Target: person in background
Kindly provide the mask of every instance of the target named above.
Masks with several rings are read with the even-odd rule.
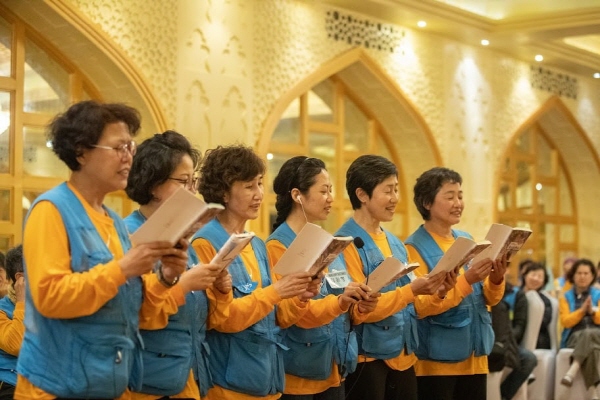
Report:
[[[310,301],[309,310],[298,323],[287,328],[283,342],[290,349],[284,353],[284,364],[286,372],[284,393],[282,399],[295,400],[345,400],[343,379],[356,368],[357,350],[356,334],[351,327],[351,323],[359,323],[377,304],[378,294],[369,297],[369,288],[364,284],[352,281],[339,257],[330,264],[318,297]],[[266,244],[271,266],[275,266],[288,247],[306,224],[324,221],[329,214],[333,200],[331,182],[323,161],[316,158],[298,156],[285,161],[274,180],[273,189],[277,196],[276,205],[277,217],[273,226],[274,231],[267,240]],[[349,310],[355,311],[354,319],[348,314]]]
[[[284,389],[283,348],[280,326],[289,326],[291,321],[298,321],[308,310],[308,299],[317,294],[320,278],[313,280],[310,273],[291,274],[275,281],[271,275],[265,244],[261,239],[255,236],[228,267],[232,280],[233,290],[226,295],[212,288],[207,289],[210,306],[207,339],[211,347],[210,364],[214,385],[209,391],[206,398],[212,400],[278,399]],[[242,145],[218,146],[207,151],[200,167],[199,191],[206,202],[223,204],[225,209],[196,233],[192,239],[192,244],[202,262],[209,262],[232,234],[245,232],[246,221],[257,219],[264,194],[263,187],[264,163],[251,148]]]
[[[600,381],[600,374],[598,367],[600,348],[600,313],[599,309],[600,291],[593,286],[596,274],[596,269],[593,263],[587,259],[578,259],[572,266],[567,277],[572,286],[559,300],[559,313],[561,322],[564,327],[561,340],[561,347],[573,348],[572,363],[568,371],[561,380],[561,384],[570,387],[576,374],[581,370],[585,384],[591,398],[597,400],[600,396],[598,385]]]
[[[504,293],[504,276],[508,264],[506,260],[494,261],[484,259],[472,265],[463,266],[455,288],[449,291],[445,299],[453,307],[442,313],[418,320],[419,345],[416,352],[418,359],[415,368],[418,379],[419,400],[444,400],[485,399],[488,368],[487,356],[492,350],[494,338],[488,307],[493,306],[501,300]],[[425,222],[405,241],[411,260],[421,263],[416,275],[423,276],[433,269],[439,260],[459,236],[472,237],[468,233],[451,228],[460,222],[464,206],[461,175],[447,168],[435,167],[423,173],[416,181],[414,188],[414,203]]]
[[[177,313],[169,316],[167,321],[164,316],[140,323],[141,332],[145,347],[143,352],[144,374],[140,393],[132,393],[131,398],[140,400],[169,399],[185,398],[190,399],[200,399],[201,395],[205,396],[212,383],[208,363],[209,348],[205,339],[208,304],[205,289],[226,279],[228,275],[226,268],[219,276],[219,281],[215,281],[220,271],[218,265],[200,265],[195,251],[191,246],[187,249],[188,255],[187,271],[180,277],[178,285],[164,284],[171,288],[172,302],[178,306]],[[134,233],[178,188],[183,187],[193,193],[196,192],[196,169],[200,160],[200,154],[182,134],[169,130],[160,134],[156,134],[139,145],[130,170],[126,192],[131,199],[140,204],[140,208],[129,215],[124,221],[130,233]]]
[[[510,400],[515,396],[522,384],[526,382],[537,364],[537,359],[534,353],[518,345],[523,340],[528,318],[528,303],[524,292],[515,287],[507,281],[504,295],[502,300],[492,308],[492,325],[495,336],[495,342],[491,353],[488,357],[489,371],[493,372],[502,371],[504,365],[512,369],[502,382],[500,388],[502,399]]]
[[[17,365],[18,375],[14,398],[18,400],[70,398],[114,399],[128,396],[128,386],[138,390],[142,379],[141,356],[142,345],[138,330],[139,321],[154,315],[165,307],[168,290],[151,271],[157,262],[161,262],[160,274],[163,280],[171,282],[185,270],[187,261],[187,241],[180,241],[181,249],[173,247],[170,242],[153,242],[132,247],[123,220],[103,203],[108,194],[125,188],[136,146],[133,137],[139,131],[140,119],[137,110],[122,104],[83,101],[74,104],[52,121],[49,127],[49,136],[53,151],[72,171],[68,180],[38,197],[32,205],[26,218],[23,242],[25,279],[27,286],[25,301],[25,331]]]
[[[578,259],[574,257],[568,257],[564,259],[562,266],[562,275],[556,278],[554,282],[555,284],[555,289],[558,294],[563,293],[567,291],[571,288],[571,283],[568,278],[569,272],[574,264]]]
[[[359,354],[358,366],[355,372],[349,375],[346,381],[347,398],[355,400],[369,399],[382,400],[417,399],[417,385],[414,367],[416,360],[416,319],[437,311],[447,289],[445,285],[453,286],[455,281],[451,274],[437,274],[432,277],[416,277],[411,273],[393,281],[383,288],[376,308],[365,318],[364,322],[356,326]],[[352,217],[345,222],[335,235],[360,237],[365,244],[359,250],[355,243],[347,247],[342,256],[353,281],[368,283],[368,277],[386,257],[392,256],[406,264],[408,260],[406,248],[398,238],[381,226],[383,222],[392,222],[398,202],[398,169],[389,159],[375,155],[362,155],[352,162],[346,174],[346,189],[354,211]],[[437,294],[439,290],[445,290],[441,297]]]
[[[523,270],[523,284],[522,291],[526,292],[533,291],[539,295],[544,305],[544,312],[541,323],[536,346],[536,349],[551,349],[552,347],[550,331],[557,328],[552,326],[551,327],[552,315],[552,305],[550,300],[544,291],[549,279],[546,268],[541,263],[532,262]]]
[[[25,329],[24,322],[24,312],[25,286],[23,268],[23,258],[22,245],[19,245],[7,251],[5,269],[6,267],[8,282],[8,294],[0,300],[0,400],[12,400],[17,379],[16,371],[17,359],[20,349]]]
[[[0,252],[0,298],[4,297],[7,294],[8,288],[7,276],[5,264],[5,257],[4,253]]]

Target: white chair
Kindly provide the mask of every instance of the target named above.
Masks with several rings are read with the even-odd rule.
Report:
[[[554,389],[555,389],[555,400],[565,400],[580,399],[582,400],[587,398],[587,391],[584,383],[582,374],[578,372],[575,376],[571,387],[567,387],[561,384],[560,382],[570,367],[570,357],[574,349],[562,348],[559,351],[556,357],[556,365]]]
[[[502,379],[504,371],[499,371],[495,372],[490,372],[487,377],[487,400],[501,400],[500,386]]]
[[[556,351],[558,347],[557,332],[558,308],[558,301],[544,292],[539,293],[550,301],[552,309],[552,317],[549,328],[549,332],[551,341],[551,349],[535,349],[537,342],[540,327],[545,309],[544,302],[536,292],[530,291],[526,293],[528,302],[528,322],[523,343],[525,348],[533,351],[537,359],[537,365],[533,372],[536,380],[528,386],[528,396],[529,400],[553,400],[554,396],[555,366]]]

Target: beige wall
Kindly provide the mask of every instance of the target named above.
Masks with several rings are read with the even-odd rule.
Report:
[[[145,79],[166,115],[168,127],[180,130],[204,150],[219,144],[237,141],[254,144],[259,142],[265,123],[277,109],[278,102],[308,76],[353,48],[348,44],[328,38],[325,28],[326,13],[335,10],[319,3],[287,0],[231,0],[227,1],[191,0],[65,0],[109,37],[130,59]],[[532,88],[529,82],[530,65],[487,48],[473,47],[440,37],[396,25],[395,30],[403,33],[394,52],[364,49],[364,53],[391,79],[392,85],[406,101],[386,104],[387,110],[379,111],[382,118],[400,109],[421,119],[425,127],[390,129],[401,157],[408,196],[416,176],[436,162],[431,153],[439,153],[443,164],[463,174],[467,207],[461,227],[481,238],[494,218],[494,184],[500,159],[512,137],[554,96],[550,93]],[[569,172],[577,186],[577,205],[580,215],[580,253],[596,259],[600,258],[600,249],[596,244],[600,220],[594,211],[599,197],[597,154],[600,147],[600,82],[587,77],[577,76],[579,88],[578,100],[560,98],[562,113],[555,119],[549,117],[546,126],[555,141],[568,147],[563,155],[570,164]],[[434,139],[436,149],[405,145],[411,135],[426,137],[429,133]],[[418,213],[411,212],[411,227],[419,223]],[[564,135],[576,135],[580,129],[587,137],[569,138]],[[354,80],[360,85],[360,74],[355,74]]]

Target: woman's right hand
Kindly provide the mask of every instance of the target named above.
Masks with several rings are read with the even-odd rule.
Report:
[[[492,259],[486,258],[473,265],[469,266],[468,270],[464,274],[467,281],[470,285],[484,280],[491,273],[493,264]]]
[[[302,272],[304,273],[291,274],[283,277],[278,280],[272,285],[282,299],[286,299],[303,294],[308,288],[309,285],[312,281],[311,273],[307,272]]]
[[[338,296],[338,301],[341,309],[345,311],[349,309],[351,305],[356,303],[361,300],[369,300],[369,295],[370,289],[366,284],[357,282],[350,282],[345,288],[343,293]]]
[[[585,314],[591,314],[592,312],[592,307],[591,296],[588,296],[584,301],[581,306],[580,308],[584,313]]]
[[[432,276],[423,276],[419,277],[411,282],[410,285],[412,291],[414,295],[429,295],[437,293],[440,288],[444,285],[444,281],[446,277],[446,273],[439,273]]]
[[[15,294],[17,303],[18,301],[23,302],[25,299],[25,280],[23,275],[21,274],[19,277],[19,272],[16,276],[16,281],[14,284]]]
[[[181,251],[175,248],[167,241],[159,241],[161,242],[156,242],[141,244],[131,248],[119,261],[119,264],[124,275],[128,278],[140,276],[151,271],[155,264],[161,257],[178,254]]]

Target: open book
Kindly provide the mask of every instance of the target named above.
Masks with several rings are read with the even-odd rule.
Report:
[[[420,264],[418,263],[414,263],[406,264],[394,257],[390,256],[385,259],[366,279],[364,283],[375,292],[379,292],[384,287],[396,280],[418,268]]]
[[[184,188],[180,186],[140,227],[131,236],[131,241],[135,244],[140,244],[158,241],[168,241],[174,245],[182,238],[189,239],[198,229],[211,220],[225,208],[221,204],[206,203]]]
[[[327,268],[332,261],[353,241],[353,237],[335,237],[317,225],[308,222],[302,229],[274,267],[273,271],[278,274],[283,276],[296,273],[309,271],[313,276],[317,276],[323,269]]]
[[[501,260],[505,253],[508,255],[507,260],[509,260],[524,244],[532,233],[531,229],[518,227],[512,227],[501,224],[492,224],[486,236],[486,240],[488,240],[493,244],[484,252],[483,252],[474,259],[474,262],[484,258],[489,258],[492,260]]]
[[[218,251],[211,261],[211,264],[215,264],[221,266],[221,271],[227,267],[235,258],[250,242],[255,235],[252,231],[248,233],[241,233],[239,234],[235,233],[231,235],[223,246]]]
[[[449,272],[453,270],[457,271],[464,265],[476,257],[484,252],[484,250],[490,247],[492,243],[487,240],[476,242],[471,239],[464,237],[458,237],[451,246],[444,254],[433,269],[430,271],[429,276],[433,276],[441,272]]]

